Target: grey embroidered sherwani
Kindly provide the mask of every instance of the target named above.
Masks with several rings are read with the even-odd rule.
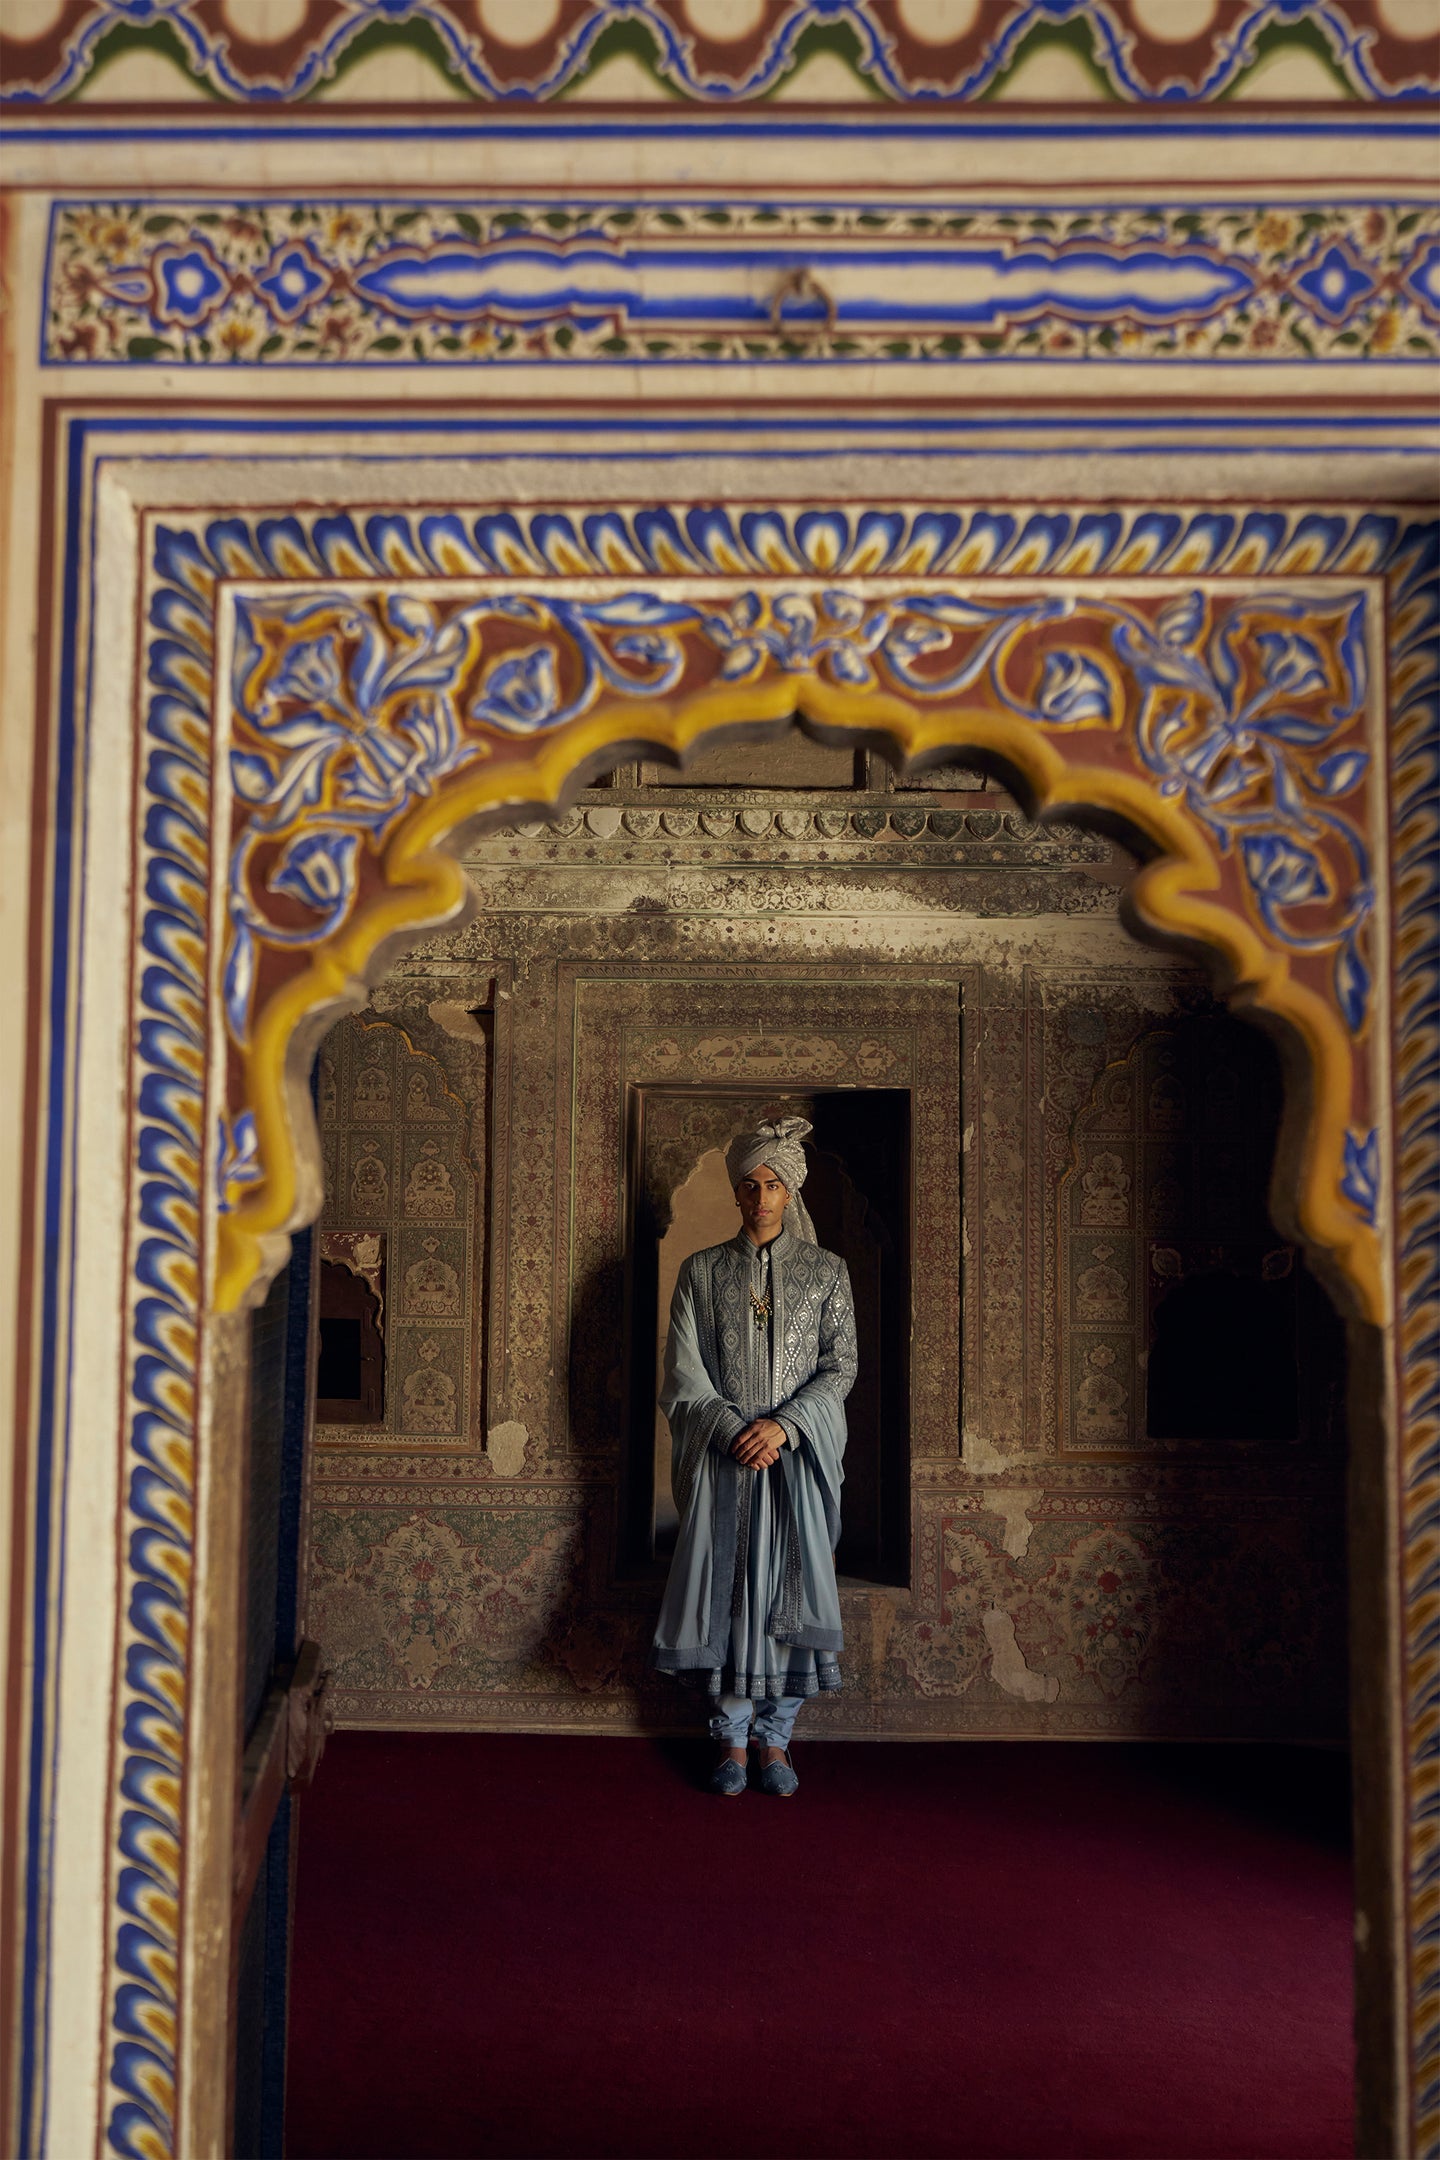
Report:
[[[672,1433],[672,1479],[681,1525],[655,1637],[654,1660],[658,1668],[700,1680],[711,1692],[774,1699],[839,1688],[842,1635],[833,1556],[838,1539],[846,1430],[843,1406],[858,1367],[849,1273],[843,1259],[785,1230],[766,1247],[757,1248],[743,1232],[730,1242],[696,1253],[682,1265],[672,1305],[661,1406]],[[779,1460],[766,1471],[747,1470],[728,1452],[735,1436],[760,1415],[775,1417],[787,1436]],[[771,1315],[758,1327],[751,1292]]]

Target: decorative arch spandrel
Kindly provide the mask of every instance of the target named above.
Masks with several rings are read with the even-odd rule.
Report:
[[[457,917],[467,890],[449,849],[476,821],[552,806],[623,753],[683,755],[707,733],[801,718],[827,738],[877,742],[908,765],[979,753],[1003,762],[1044,812],[1110,817],[1138,836],[1151,855],[1131,891],[1142,924],[1217,955],[1232,994],[1272,1017],[1303,1045],[1310,1093],[1294,1207],[1301,1232],[1340,1271],[1367,1317],[1381,1318],[1374,1087],[1368,1050],[1376,1001],[1371,586],[1351,580],[1054,582],[781,576],[761,578],[515,581],[436,579],[240,584],[222,598],[229,633],[230,835],[222,989],[231,1046],[216,1283],[221,1309],[246,1303],[316,1199],[307,1114],[295,1117],[294,1050],[400,938]]]

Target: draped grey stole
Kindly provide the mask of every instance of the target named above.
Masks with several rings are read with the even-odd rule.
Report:
[[[840,1685],[836,1653],[844,1646],[832,1556],[840,1528],[839,1502],[845,1435],[843,1404],[857,1368],[854,1321],[847,1271],[839,1257],[784,1232],[763,1251],[742,1237],[692,1256],[682,1269],[674,1300],[661,1405],[671,1424],[674,1486],[682,1523],[655,1640],[655,1663],[661,1670],[707,1676],[715,1689],[726,1665],[734,1665],[735,1692],[810,1692]],[[791,1443],[768,1472],[747,1471],[727,1452],[736,1434],[756,1415],[776,1416]],[[768,1326],[756,1326],[751,1290],[772,1306]],[[751,1553],[757,1509],[764,1518],[763,1547]],[[737,1641],[750,1652],[742,1670],[732,1657]]]

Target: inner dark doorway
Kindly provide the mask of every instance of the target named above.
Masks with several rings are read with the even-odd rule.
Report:
[[[1149,1341],[1145,1378],[1145,1430],[1149,1441],[1303,1446],[1338,1465],[1343,1449],[1344,1342],[1339,1317],[1297,1250],[1279,1237],[1269,1216],[1268,1193],[1283,1106],[1282,1072],[1274,1045],[1257,1030],[1225,1013],[1193,1013],[1145,1039],[1134,1066],[1142,1107],[1139,1172],[1144,1194]]]
[[[910,1277],[910,1095],[907,1089],[834,1089],[759,1098],[751,1088],[635,1087],[629,1111],[631,1222],[627,1339],[627,1428],[629,1439],[622,1560],[631,1570],[664,1572],[676,1527],[668,1490],[668,1443],[656,1413],[657,1370],[675,1272],[686,1252],[735,1234],[740,1224],[720,1161],[730,1137],[760,1116],[801,1114],[813,1123],[805,1197],[821,1243],[847,1259],[855,1298],[861,1369],[847,1404],[848,1437],[838,1566],[841,1577],[898,1585],[909,1581]]]

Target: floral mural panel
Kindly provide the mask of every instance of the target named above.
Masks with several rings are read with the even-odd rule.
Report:
[[[387,1253],[384,1419],[351,1432],[343,1424],[320,1427],[320,1443],[327,1452],[359,1447],[371,1453],[397,1443],[477,1450],[484,1442],[476,1423],[483,1394],[483,1206],[480,1173],[484,1144],[484,1041],[448,1042],[422,1014],[404,1031],[370,1015],[341,1021],[328,1037],[320,1062],[317,1102],[327,1183],[321,1238],[380,1233]],[[415,1047],[423,1035],[435,1049]]]

